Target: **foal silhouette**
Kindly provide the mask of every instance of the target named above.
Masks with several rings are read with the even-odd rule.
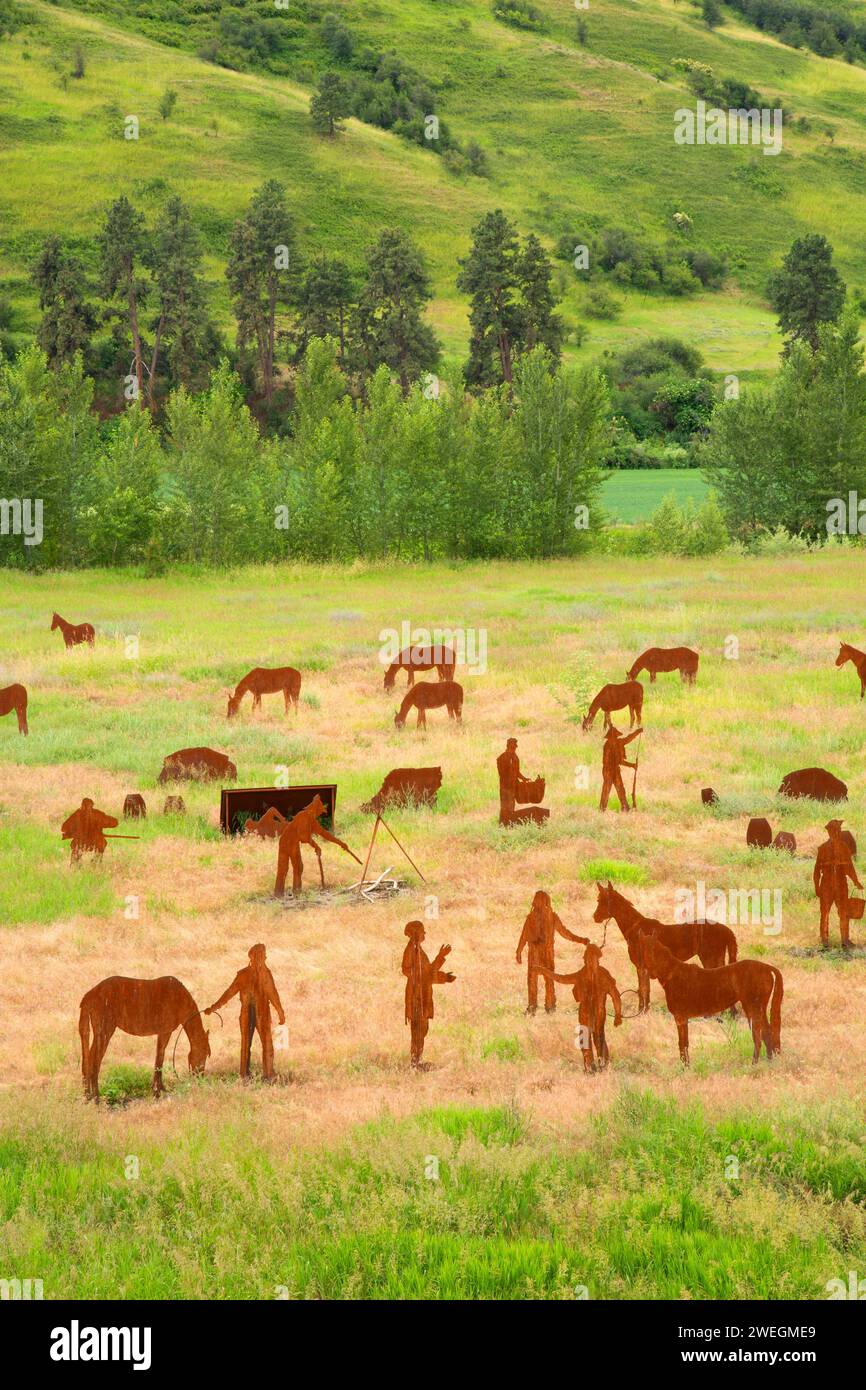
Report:
[[[409,711],[413,708],[417,710],[417,719],[416,728],[426,728],[426,713],[428,709],[447,707],[449,719],[462,720],[463,687],[454,681],[443,679],[436,683],[430,682],[421,682],[408,690],[399,710],[395,714],[394,723],[397,728],[404,728]]]
[[[17,716],[19,734],[28,735],[27,708],[28,698],[26,688],[20,684],[14,684],[0,690],[0,717],[7,715],[14,710]]]
[[[72,624],[63,619],[58,613],[54,611],[50,631],[61,629],[66,649],[77,645],[86,643],[93,646],[95,642],[95,630],[92,624],[85,622],[78,624]]]
[[[283,668],[255,668],[246,674],[236,686],[234,693],[228,692],[227,718],[231,718],[235,716],[245,695],[251,692],[253,699],[253,710],[261,707],[262,694],[283,693],[285,710],[288,713],[290,701],[297,713],[302,677],[299,671],[290,667]]]
[[[623,683],[605,685],[598,693],[590,704],[588,711],[582,722],[582,727],[585,732],[590,730],[600,709],[604,714],[604,728],[606,732],[611,726],[610,712],[628,707],[630,716],[630,728],[635,724],[640,724],[643,700],[643,686],[636,679]]]
[[[84,995],[80,1003],[79,1028],[82,1052],[82,1071],[85,1099],[99,1100],[99,1074],[101,1063],[116,1028],[135,1036],[158,1036],[152,1086],[154,1097],[163,1093],[162,1068],[166,1046],[174,1029],[183,1026],[190,1044],[188,1062],[191,1073],[203,1072],[210,1053],[210,1045],[195,1002],[187,988],[176,978],[139,979],[114,976],[103,980]]]
[[[846,662],[851,661],[855,668],[860,680],[860,698],[863,699],[866,692],[866,653],[846,643],[840,643],[840,650],[835,662],[837,668],[843,666]]]

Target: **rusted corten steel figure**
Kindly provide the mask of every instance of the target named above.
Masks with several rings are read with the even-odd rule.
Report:
[[[748,823],[746,835],[746,842],[749,847],[765,849],[771,845],[773,838],[772,828],[768,820],[762,817],[752,817]]]
[[[278,838],[288,823],[285,817],[275,807],[270,807],[258,818],[249,818],[244,825],[244,835],[250,835],[254,834],[263,839]]]
[[[82,1053],[82,1073],[85,1099],[99,1101],[99,1070],[106,1051],[116,1028],[137,1037],[157,1035],[157,1043],[152,1086],[155,1098],[163,1092],[162,1069],[165,1051],[173,1031],[182,1026],[190,1043],[188,1062],[191,1073],[203,1073],[210,1051],[209,1040],[202,1024],[197,1005],[187,988],[176,978],[139,979],[114,976],[102,981],[85,994],[80,1003],[79,1028]]]
[[[451,950],[451,945],[443,945],[432,963],[421,945],[425,938],[424,924],[418,920],[407,923],[404,933],[409,939],[402,958],[402,973],[406,977],[405,998],[405,1023],[410,1026],[410,1062],[413,1067],[421,1067],[424,1044],[430,1021],[434,1016],[433,984],[452,983],[456,978],[453,973],[443,971],[442,967]]]
[[[649,674],[651,683],[655,683],[657,674],[678,670],[682,681],[689,684],[695,684],[699,661],[699,653],[685,647],[669,648],[651,648],[642,653],[627,672],[628,679],[632,681],[645,669]]]
[[[464,692],[461,684],[448,680],[441,680],[437,682],[422,682],[408,690],[399,710],[395,712],[394,723],[397,728],[404,728],[409,712],[414,708],[417,712],[416,728],[426,729],[426,710],[446,707],[449,719],[461,721]]]
[[[860,681],[860,698],[863,699],[866,692],[866,653],[846,643],[840,643],[840,650],[835,662],[835,667],[840,667],[850,660],[854,666]]]
[[[25,686],[16,683],[0,690],[0,717],[7,715],[14,710],[17,717],[19,734],[27,735],[29,731],[28,727],[27,714],[28,695]]]
[[[123,815],[125,819],[146,818],[146,804],[143,796],[139,793],[130,793],[125,796],[123,807]]]
[[[302,887],[303,865],[301,854],[301,845],[306,844],[313,848],[318,860],[322,888],[325,887],[321,851],[315,838],[321,838],[338,846],[357,861],[361,862],[345,843],[333,835],[319,824],[319,817],[328,810],[318,794],[308,806],[296,814],[280,833],[277,872],[274,891],[276,897],[284,897],[285,885],[289,862],[292,866],[292,890],[295,897],[300,894]]]
[[[84,798],[79,809],[72,813],[63,823],[61,829],[62,839],[71,839],[71,861],[78,861],[85,852],[102,855],[106,847],[106,841],[103,831],[118,826],[118,820],[96,808],[91,798]]]
[[[166,756],[158,780],[161,785],[172,781],[191,780],[237,780],[237,766],[225,755],[207,747],[200,746],[178,750]]]
[[[81,644],[87,644],[93,646],[95,642],[95,628],[91,623],[85,622],[78,624],[73,624],[68,622],[55,612],[52,617],[51,630],[61,629],[66,649]]]
[[[238,683],[233,693],[228,691],[227,717],[231,718],[235,716],[245,695],[251,692],[253,699],[252,704],[253,710],[261,708],[262,694],[283,693],[285,710],[288,714],[290,702],[297,713],[302,678],[300,672],[293,667],[283,668],[254,668]]]
[[[163,815],[181,815],[186,813],[186,807],[183,797],[179,796],[166,796],[163,809]]]
[[[632,763],[626,760],[625,747],[643,732],[640,727],[625,736],[612,725],[604,737],[602,756],[602,789],[599,808],[606,811],[611,790],[616,790],[623,811],[629,811],[629,804],[620,769],[624,767],[637,771],[637,762]],[[632,805],[636,805],[636,794],[633,786]]]
[[[851,913],[848,886],[848,879],[858,888],[863,887],[857,875],[850,848],[844,837],[841,820],[833,819],[825,825],[829,837],[817,850],[813,874],[814,889],[820,905],[820,939],[822,948],[829,947],[829,921],[831,908],[836,907],[838,914],[842,949],[850,950],[849,925]]]
[[[280,1026],[285,1025],[285,1015],[272,974],[266,963],[266,947],[259,942],[248,950],[249,965],[238,971],[233,982],[219,998],[203,1012],[208,1015],[220,1008],[236,995],[240,995],[240,1030],[241,1034],[240,1073],[242,1078],[249,1078],[253,1033],[258,1032],[262,1049],[262,1074],[267,1081],[274,1078],[274,1053],[270,1009],[275,1008]]]
[[[628,708],[630,717],[630,727],[640,723],[643,700],[643,685],[637,681],[628,681],[624,683],[605,685],[593,699],[582,722],[582,728],[586,733],[591,729],[597,714],[601,710],[604,716],[604,729],[609,730],[612,723],[610,716],[613,711]]]
[[[389,806],[426,805],[435,806],[437,793],[442,784],[442,771],[441,767],[397,768],[387,774],[379,791],[367,802],[362,804],[359,809],[366,813],[377,813]]]
[[[513,825],[532,821],[540,824],[549,817],[549,810],[537,804],[544,798],[545,782],[543,777],[530,780],[522,776],[517,750],[517,739],[512,737],[507,740],[506,749],[497,759],[500,807],[499,821],[500,825]],[[520,802],[521,808],[517,809]]]
[[[807,798],[821,801],[838,802],[846,800],[848,795],[847,785],[840,779],[825,769],[818,767],[812,767],[791,772],[785,775],[778,789],[778,794],[794,798]]]
[[[545,999],[545,1010],[549,1013],[556,1009],[555,988],[551,972],[555,969],[555,936],[558,932],[564,939],[586,946],[590,944],[588,938],[575,935],[563,924],[557,913],[553,910],[549,894],[539,889],[534,896],[531,907],[524,924],[516,953],[516,961],[518,965],[522,963],[522,952],[527,948],[527,980],[528,1002],[526,1013],[531,1015],[537,1011],[539,975],[544,977]]]
[[[402,650],[394,661],[388,666],[384,676],[384,689],[389,690],[394,687],[397,673],[402,670],[407,671],[408,687],[412,687],[414,683],[415,673],[436,669],[440,681],[453,681],[457,660],[456,656],[452,648],[435,643],[429,645],[415,644]]]
[[[578,1005],[579,1041],[585,1073],[592,1073],[605,1068],[610,1061],[605,1035],[607,998],[611,999],[615,1009],[614,1026],[619,1027],[622,1022],[622,1000],[614,978],[600,963],[603,950],[591,942],[584,951],[584,965],[579,971],[568,974],[560,974],[544,969],[544,976],[559,983],[572,985],[574,998]]]

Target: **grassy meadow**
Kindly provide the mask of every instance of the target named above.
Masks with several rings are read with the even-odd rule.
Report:
[[[572,0],[537,0],[547,20],[544,33],[525,33],[496,22],[486,0],[334,0],[361,41],[397,52],[437,85],[442,115],[463,143],[476,138],[490,157],[490,179],[453,175],[434,154],[353,119],[334,142],[316,136],[307,117],[313,76],[327,64],[321,43],[299,42],[295,76],[231,71],[197,59],[186,29],[150,16],[148,7],[90,0],[74,7],[19,0],[34,22],[0,44],[0,143],[4,172],[0,214],[0,290],[11,302],[22,338],[39,318],[29,269],[45,236],[56,233],[72,242],[95,272],[94,232],[108,203],[124,192],[151,218],[172,191],[182,193],[203,238],[213,309],[226,334],[234,334],[223,273],[231,226],[256,187],[268,176],[285,182],[305,253],[340,251],[357,271],[376,230],[391,223],[412,231],[429,262],[435,293],[430,313],[449,360],[463,360],[468,336],[467,305],[456,289],[457,258],[468,250],[471,227],[481,214],[498,206],[550,246],[563,234],[621,224],[661,241],[673,235],[673,213],[689,213],[694,243],[727,255],[732,275],[723,292],[681,299],[618,290],[624,312],[613,322],[586,318],[582,278],[560,261],[557,272],[565,322],[588,324],[586,341],[570,355],[587,360],[659,332],[673,333],[702,349],[711,368],[745,378],[775,368],[781,340],[763,294],[768,274],[797,236],[816,231],[830,236],[844,278],[855,288],[866,287],[866,253],[860,231],[866,210],[866,69],[787,47],[745,26],[728,10],[725,25],[711,33],[691,6],[671,0],[612,0],[588,14],[589,46],[577,44]],[[771,159],[749,148],[678,147],[673,144],[674,111],[693,101],[672,61],[684,57],[708,64],[721,76],[736,76],[813,123],[811,129],[787,128],[782,153]],[[179,93],[171,120],[159,117],[159,100],[168,85]],[[139,118],[139,139],[123,139],[124,117]],[[80,80],[69,76],[76,48],[87,65]]]
[[[864,1127],[866,952],[860,924],[852,957],[820,952],[810,870],[828,809],[775,796],[785,771],[819,763],[849,782],[846,822],[862,842],[864,714],[853,669],[833,667],[840,636],[864,647],[860,552],[838,549],[788,558],[717,557],[701,562],[593,558],[545,565],[265,570],[143,578],[126,573],[0,574],[1,685],[21,680],[30,692],[28,739],[6,717],[0,732],[0,1277],[43,1278],[45,1297],[824,1298],[826,1282],[866,1263],[866,1135]],[[596,879],[609,878],[646,913],[672,921],[678,888],[779,889],[782,931],[772,936],[757,921],[736,926],[741,955],[770,960],[785,974],[781,1057],[753,1067],[747,1026],[694,1022],[689,1072],[679,1065],[675,1027],[655,983],[651,1014],[610,1029],[611,1069],[585,1078],[575,1043],[576,1006],[561,985],[556,1014],[525,1017],[526,977],[513,955],[534,890],[543,886],[568,927],[601,943],[604,929],[592,923]],[[165,753],[202,743],[231,755],[242,786],[269,785],[284,766],[292,783],[337,782],[336,832],[363,858],[372,821],[358,810],[393,766],[442,764],[439,806],[388,817],[426,879],[423,883],[384,836],[371,863],[404,879],[401,895],[369,905],[341,892],[360,872],[337,848],[323,848],[328,895],[315,892],[315,857],[304,855],[308,893],[299,905],[271,899],[276,845],[221,838],[218,787],[182,786],[189,815],[165,819],[157,779]],[[103,1106],[82,1102],[77,1019],[80,996],[105,975],[177,975],[202,1008],[222,993],[254,942],[263,940],[287,1015],[288,1049],[277,1050],[278,1085],[237,1081],[238,1027],[234,1002],[210,1021],[212,1056],[204,1079],[189,1079],[183,1038],[163,1102],[143,1098],[155,1042],[116,1033],[102,1068]],[[702,659],[694,689],[667,675],[646,688],[636,814],[598,812],[601,725],[584,735],[579,722],[589,697],[649,644],[696,646]],[[381,634],[406,623],[486,632],[486,670],[457,672],[466,690],[462,728],[433,711],[426,734],[394,729],[395,694],[382,691]],[[428,948],[451,942],[455,984],[437,989],[423,1072],[410,1073],[400,968],[406,920],[425,916]],[[114,815],[130,790],[144,793],[148,820],[118,827],[142,838],[110,842],[102,863],[71,868],[58,826],[85,794]],[[500,830],[495,757],[513,733],[527,775],[545,774],[551,818],[543,829]],[[304,677],[299,715],[284,716],[279,696],[226,721],[226,687],[258,665],[298,665]],[[744,831],[751,813],[797,835],[796,857],[748,851]],[[97,625],[97,647],[66,651],[49,626],[52,610]],[[624,992],[636,984],[623,941],[611,923],[603,959]],[[557,969],[577,969],[583,951],[558,940]],[[700,804],[706,784],[722,798],[713,812]]]

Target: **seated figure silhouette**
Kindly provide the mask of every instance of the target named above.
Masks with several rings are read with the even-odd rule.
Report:
[[[249,965],[238,971],[233,982],[215,1002],[203,1011],[207,1016],[221,1007],[237,994],[240,994],[240,1030],[241,1034],[240,1073],[242,1078],[249,1078],[253,1032],[258,1032],[262,1048],[262,1073],[265,1080],[274,1079],[274,1051],[271,1027],[270,1008],[276,1009],[280,1026],[285,1025],[285,1015],[272,974],[266,963],[266,947],[259,942],[248,950]]]
[[[544,796],[545,782],[543,777],[530,780],[522,776],[517,750],[518,740],[512,737],[507,740],[506,748],[497,759],[497,770],[499,778],[500,809],[499,824],[508,826],[530,822],[541,824],[549,817],[549,810],[538,805]]]

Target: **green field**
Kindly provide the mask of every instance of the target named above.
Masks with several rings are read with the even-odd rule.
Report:
[[[668,495],[673,495],[682,507],[690,498],[697,506],[705,499],[708,489],[700,471],[695,469],[669,469],[622,469],[613,471],[605,481],[601,494],[601,501],[611,520],[632,524],[646,520]]]
[[[845,821],[862,841],[866,782],[862,761],[864,711],[853,670],[833,665],[840,635],[864,646],[858,553],[831,549],[782,558],[714,556],[711,561],[599,557],[537,565],[293,567],[145,579],[129,573],[0,574],[2,677],[28,686],[30,737],[0,720],[0,1274],[44,1280],[44,1298],[827,1298],[827,1283],[866,1263],[862,924],[854,924],[855,952],[819,952],[811,870],[827,809],[776,796],[784,771],[821,763],[849,781]],[[648,915],[672,921],[677,891],[696,883],[781,893],[780,931],[738,922],[739,954],[777,964],[785,976],[781,1056],[753,1067],[746,1024],[697,1019],[691,1026],[692,1068],[680,1067],[675,1027],[656,984],[649,1016],[631,1018],[635,975],[618,932],[592,923],[598,877],[610,878]],[[372,820],[358,809],[395,765],[442,766],[437,808],[395,811],[388,821],[424,875],[424,883],[383,835],[370,864],[403,879],[403,894],[369,905],[343,893],[361,871],[336,848],[323,847],[328,893],[321,897],[309,852],[301,907],[273,901],[274,842],[222,839],[217,787],[156,783],[167,752],[204,742],[236,760],[241,785],[337,782],[337,833],[363,855]],[[237,1006],[210,1020],[212,1054],[204,1078],[189,1078],[182,1036],[160,1103],[147,1098],[154,1040],[115,1034],[102,1069],[103,1106],[84,1105],[79,1074],[78,1000],[106,975],[178,976],[202,1008],[219,994],[261,940],[287,1012],[288,1046],[277,1051],[277,1084],[239,1078]],[[571,992],[560,986],[557,1012],[526,1017],[526,976],[513,954],[533,892],[543,885],[569,928],[604,943],[604,960],[624,994],[625,1024],[608,1032],[613,1064],[603,1076],[582,1074]],[[646,686],[636,813],[598,811],[600,728],[580,730],[588,697],[651,643],[694,645],[702,658],[694,689],[667,675]],[[395,693],[382,690],[382,633],[402,624],[465,626],[487,636],[484,670],[457,669],[465,690],[462,728],[431,712],[427,734],[394,728]],[[430,948],[449,941],[456,983],[438,990],[422,1073],[409,1070],[400,965],[406,920],[424,916]],[[137,841],[111,841],[102,862],[72,868],[58,827],[85,794],[114,815],[133,789],[148,802]],[[550,819],[541,830],[499,828],[495,757],[513,733],[527,774],[544,774]],[[277,696],[226,721],[226,690],[251,666],[289,663],[303,671],[300,711],[287,717]],[[748,850],[744,834],[750,814],[796,834],[796,856]],[[96,648],[65,651],[49,625],[52,608],[96,624]],[[582,948],[558,941],[557,969],[577,968]],[[187,816],[163,815],[165,790],[183,790]],[[712,813],[700,801],[707,783],[721,796]]]
[[[356,269],[378,229],[393,222],[413,232],[430,263],[436,292],[431,314],[449,359],[462,359],[467,339],[466,304],[455,291],[456,259],[467,251],[471,226],[484,211],[499,206],[551,245],[560,235],[611,224],[640,229],[658,240],[673,236],[673,212],[688,212],[694,243],[728,255],[732,275],[725,292],[680,299],[624,292],[622,317],[613,323],[589,320],[587,341],[574,355],[585,358],[659,332],[672,332],[702,348],[713,369],[746,377],[776,365],[780,340],[763,295],[766,278],[796,236],[817,230],[830,236],[843,274],[854,287],[866,285],[866,252],[860,231],[866,212],[866,70],[792,49],[746,28],[729,13],[725,26],[711,33],[689,6],[669,0],[612,0],[589,14],[589,47],[577,46],[571,0],[538,0],[548,20],[544,34],[523,33],[495,21],[486,0],[358,0],[336,5],[363,40],[396,50],[438,86],[442,111],[460,140],[477,139],[490,155],[490,179],[454,176],[434,154],[353,119],[342,137],[330,142],[315,136],[308,119],[311,61],[324,66],[322,47],[298,50],[298,72],[308,80],[220,69],[179,48],[186,31],[109,0],[93,0],[101,14],[21,0],[36,22],[0,44],[0,141],[4,170],[0,257],[0,289],[13,305],[20,334],[36,327],[36,303],[27,273],[43,237],[53,232],[72,239],[93,264],[92,238],[105,205],[124,191],[150,216],[174,189],[188,201],[204,241],[214,307],[227,331],[231,321],[222,273],[231,223],[264,177],[285,181],[305,251],[342,251]],[[682,55],[712,65],[719,74],[739,76],[795,113],[833,123],[833,141],[818,128],[786,131],[783,152],[773,160],[745,148],[676,147],[672,140],[673,112],[690,98],[671,62]],[[569,265],[557,263],[567,325],[584,320],[584,285]],[[169,84],[179,92],[176,113],[166,122],[157,114],[160,96]],[[86,57],[86,73],[79,81],[67,75],[77,45]],[[124,116],[140,118],[139,140],[123,139]]]

